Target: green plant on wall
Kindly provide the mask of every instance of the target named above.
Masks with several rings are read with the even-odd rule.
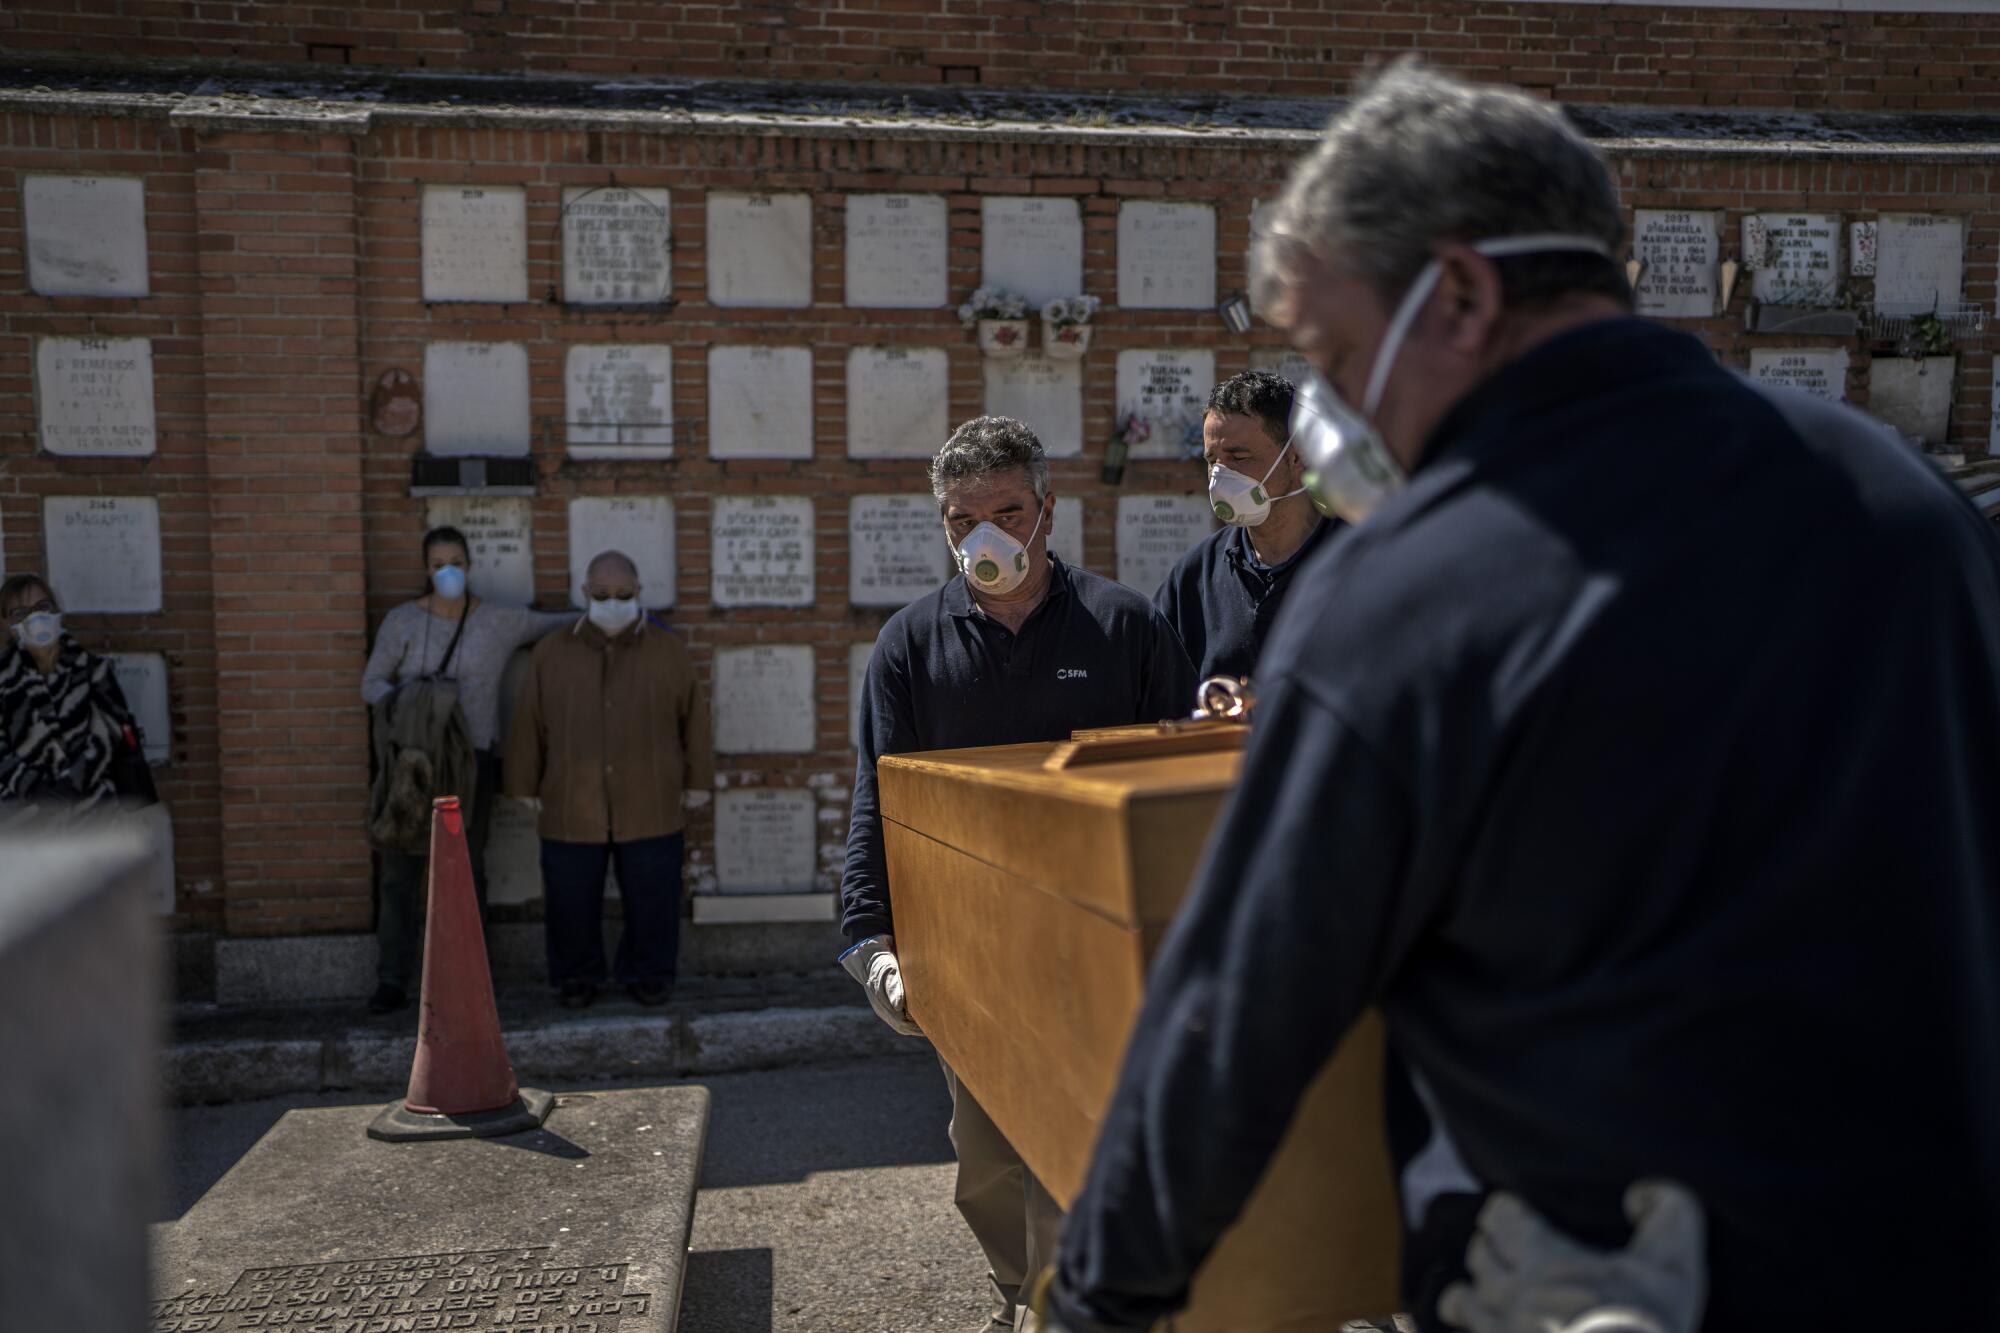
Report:
[[[1934,312],[1914,317],[1911,326],[1912,339],[1924,356],[1941,356],[1949,353],[1953,346],[1953,336],[1949,326]]]

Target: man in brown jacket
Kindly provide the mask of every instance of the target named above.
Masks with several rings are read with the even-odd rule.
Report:
[[[538,809],[549,973],[565,1007],[586,1007],[610,976],[603,947],[602,906],[607,866],[615,862],[624,909],[624,926],[616,958],[615,979],[645,1005],[665,1002],[675,979],[682,893],[684,806],[705,797],[714,780],[709,711],[683,640],[642,612],[636,566],[624,554],[609,550],[593,558],[585,577],[586,614],[570,629],[548,635],[534,649],[509,734],[503,777],[503,792]]]

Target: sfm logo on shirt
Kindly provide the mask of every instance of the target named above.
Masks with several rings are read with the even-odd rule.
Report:
[[[1057,680],[1067,680],[1088,679],[1087,670],[1079,668],[1057,668],[1056,675]]]

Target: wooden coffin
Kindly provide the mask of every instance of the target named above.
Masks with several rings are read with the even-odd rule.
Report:
[[[1173,918],[1240,763],[1240,745],[1134,744],[1127,735],[1090,733],[1092,739],[883,757],[878,776],[897,943],[913,1017],[1056,1198],[1066,1203],[1078,1191],[1141,996],[1146,966]],[[1401,1222],[1382,1127],[1382,1031],[1372,1012],[1344,1043],[1311,1087],[1282,1146],[1239,1220],[1196,1279],[1189,1309],[1170,1324],[1171,1333],[1305,1333],[1395,1311]]]

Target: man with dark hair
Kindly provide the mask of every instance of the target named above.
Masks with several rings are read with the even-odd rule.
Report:
[[[1296,569],[1327,540],[1338,523],[1322,520],[1302,485],[1304,468],[1289,440],[1294,387],[1285,379],[1261,370],[1233,376],[1212,390],[1202,424],[1210,503],[1223,526],[1190,549],[1170,572],[1155,596],[1155,606],[1174,628],[1202,678],[1220,674],[1249,678]]]
[[[982,417],[961,424],[930,463],[932,489],[961,573],[892,616],[881,631],[867,669],[843,893],[845,932],[853,943],[840,959],[882,1018],[900,1033],[918,1034],[907,1010],[895,948],[875,768],[881,754],[1065,739],[1074,729],[1154,721],[1187,714],[1195,703],[1193,670],[1170,628],[1142,596],[1110,580],[1066,565],[1047,550],[1055,504],[1046,452],[1030,428],[1010,418]],[[990,1330],[1013,1329],[1024,1318],[1020,1286],[1052,1258],[1060,1211],[972,1095],[946,1067],[953,1102],[951,1138],[959,1163],[956,1203],[988,1258],[995,1297]]]

